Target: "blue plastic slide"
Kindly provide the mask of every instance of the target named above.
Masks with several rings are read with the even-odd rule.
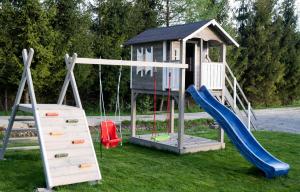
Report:
[[[213,95],[209,92],[205,86],[202,86],[198,92],[194,85],[191,85],[187,90],[192,96],[195,101],[199,105],[215,119],[218,123],[225,131],[229,138],[239,151],[246,159],[265,173],[266,177],[270,178],[287,174],[289,170],[289,165],[279,160],[272,155],[265,149],[259,143],[252,134],[237,116],[229,109],[216,100]]]

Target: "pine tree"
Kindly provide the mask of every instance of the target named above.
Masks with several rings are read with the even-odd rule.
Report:
[[[250,97],[250,99],[256,104],[260,104],[267,105],[279,103],[279,98],[277,86],[282,81],[284,72],[284,66],[280,60],[282,53],[280,46],[281,30],[276,14],[275,16],[274,7],[275,3],[271,0],[257,0],[253,5],[253,13],[248,12],[243,12],[244,17],[239,21],[240,26],[239,30],[242,49],[238,58],[235,66],[242,65],[242,72],[240,76],[244,89]]]
[[[16,1],[5,1],[2,3],[1,16],[1,25],[4,26],[2,33],[5,38],[5,44],[1,52],[4,53],[5,67],[6,72],[5,72],[4,76],[10,76],[7,80],[9,84],[7,86],[15,84],[14,89],[16,89],[18,83],[23,69],[23,65],[21,57],[20,57],[22,49],[31,47],[35,49],[35,54],[31,69],[36,92],[38,96],[43,94],[44,87],[46,87],[49,81],[51,75],[50,68],[53,64],[53,51],[55,35],[56,35],[50,24],[47,13],[43,8],[39,0]],[[16,90],[13,90],[14,95]],[[15,72],[11,71],[12,68]]]
[[[206,19],[216,19],[219,23],[223,24],[227,24],[229,16],[229,4],[228,0],[218,0],[220,1],[212,0],[201,0],[203,1],[195,0],[185,0],[186,4],[185,15],[185,21],[189,22],[193,22]]]
[[[283,104],[290,104],[295,100],[300,98],[300,39],[299,32],[297,32],[297,17],[295,13],[295,0],[283,0],[281,7],[281,13],[283,18],[282,23],[283,33],[280,44],[283,51],[282,57],[281,58],[281,62],[285,64],[285,69],[284,80],[280,86],[280,94]]]
[[[95,33],[94,48],[96,56],[108,59],[129,59],[129,48],[122,45],[126,42],[125,41],[147,29],[155,27],[158,25],[158,14],[159,4],[157,0],[136,0],[132,2],[129,2],[125,0],[119,0],[103,1],[101,0],[96,2],[95,13],[97,17],[93,28]],[[119,69],[118,67],[107,66],[102,68],[103,87],[107,106],[109,109],[113,109],[115,103],[117,80],[117,76]],[[126,98],[130,95],[129,82],[129,74],[130,68],[123,68],[123,74],[120,91],[121,98]],[[124,102],[130,102],[128,98]]]

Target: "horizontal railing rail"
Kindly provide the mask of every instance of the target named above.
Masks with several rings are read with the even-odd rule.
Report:
[[[226,81],[233,92],[233,107],[236,108],[238,107],[237,103],[241,106],[244,113],[245,113],[248,120],[248,127],[250,130],[251,124],[254,129],[255,129],[255,126],[251,120],[251,116],[252,117],[256,120],[257,119],[256,115],[251,106],[251,104],[244,93],[241,87],[237,81],[236,78],[227,63],[225,63],[225,81]],[[231,76],[229,78],[226,72]],[[245,105],[245,103],[247,105],[247,109]],[[232,82],[233,80],[233,84]]]

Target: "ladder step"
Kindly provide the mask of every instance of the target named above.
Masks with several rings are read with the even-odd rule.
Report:
[[[39,146],[22,146],[20,147],[10,147],[6,149],[9,150],[19,150],[23,151],[28,150],[39,149]]]
[[[25,121],[23,122],[28,121],[34,121],[34,119],[32,118],[15,118],[15,121]]]
[[[29,140],[36,140],[39,138],[35,137],[17,137],[13,138],[9,138],[9,141],[16,141]]]
[[[12,131],[20,131],[18,132],[25,131],[32,131],[37,132],[37,129],[35,128],[13,128]],[[6,128],[3,130],[5,131],[8,129]]]

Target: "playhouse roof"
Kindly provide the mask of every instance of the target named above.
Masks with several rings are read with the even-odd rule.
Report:
[[[194,33],[198,33],[199,32],[207,27],[212,26],[215,32],[222,36],[227,44],[239,46],[239,45],[221,26],[214,20],[205,20],[197,22],[179,25],[169,26],[171,27],[165,27],[155,28],[149,29],[132,38],[125,43],[125,45],[130,45],[144,43],[154,42],[168,40],[172,40],[187,39],[185,40],[192,38]]]

